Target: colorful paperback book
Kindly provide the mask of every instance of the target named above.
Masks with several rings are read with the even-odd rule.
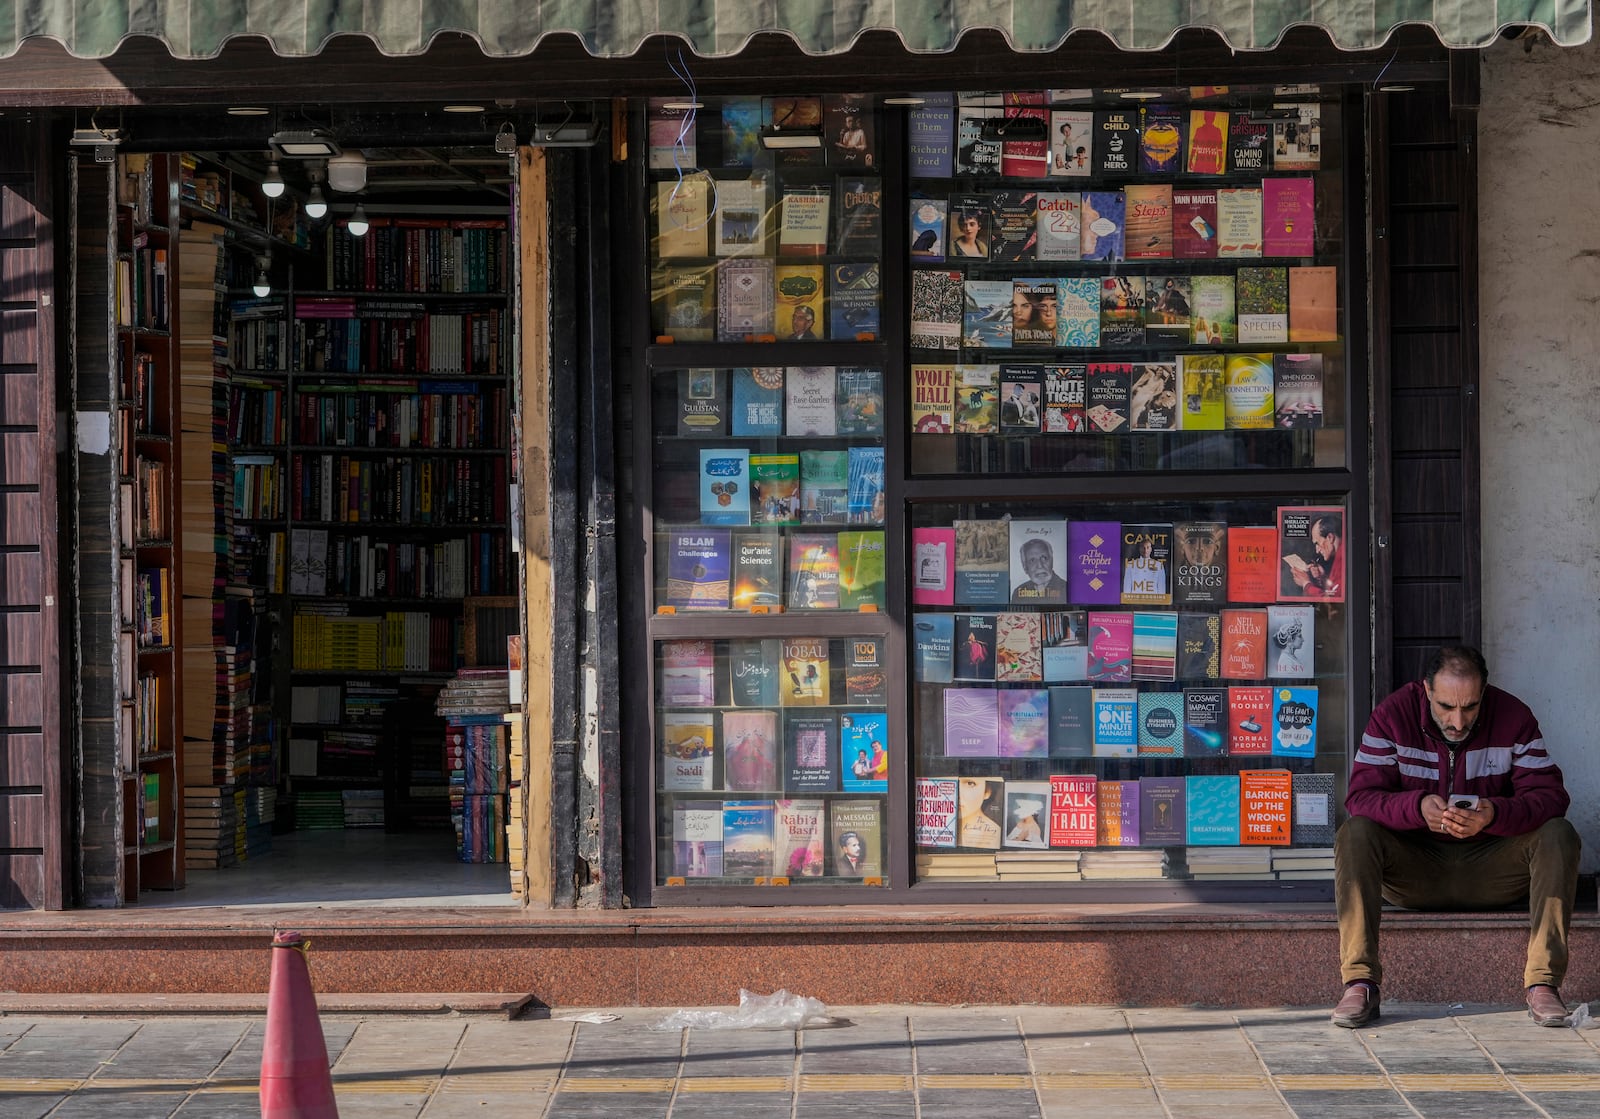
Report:
[[[782,641],[781,652],[782,657],[779,682],[780,704],[788,707],[829,706],[831,691],[829,641],[824,638],[789,638]]]
[[[1278,552],[1279,560],[1276,598],[1280,601],[1316,601],[1343,602],[1345,597],[1344,510],[1336,506],[1321,507],[1280,507],[1278,511]]]
[[[1171,184],[1130,184],[1124,188],[1125,220],[1125,254],[1128,259],[1169,259],[1173,257],[1173,193]]]
[[[1221,606],[1227,602],[1227,574],[1226,523],[1213,521],[1178,522],[1174,527],[1177,554],[1173,572],[1173,602],[1185,606]]]
[[[712,712],[665,711],[661,715],[662,741],[662,764],[658,784],[662,790],[710,790],[716,788],[714,770],[714,716]]]
[[[736,436],[780,436],[783,432],[784,372],[782,367],[734,368],[732,379],[731,433]]]
[[[1040,178],[1046,175],[1050,166],[1049,113],[1045,106],[1045,94],[1039,90],[1005,93],[1004,119],[998,127],[1003,131],[1001,173],[1007,177]]]
[[[785,435],[792,437],[831,436],[837,434],[836,369],[830,366],[816,367],[788,367],[785,378]]]
[[[832,197],[831,189],[786,187],[782,192],[778,250],[781,257],[807,257],[824,255],[828,251]]]
[[[754,177],[747,179],[718,180],[716,193],[714,249],[718,257],[767,255],[766,235],[768,202],[768,183],[764,177]]]
[[[667,535],[667,575],[666,604],[678,610],[728,610],[730,602],[731,532],[728,528],[690,527],[670,531]]]
[[[1133,614],[1120,612],[1089,611],[1088,615],[1089,643],[1088,665],[1090,681],[1113,682],[1119,683],[1131,681],[1132,641]]]
[[[821,799],[779,799],[774,802],[775,855],[774,874],[791,879],[821,878],[826,870],[825,829],[825,805]]]
[[[774,610],[782,607],[783,577],[783,538],[775,533],[742,533],[734,536],[734,578],[731,604],[733,609],[747,611],[760,607]]]
[[[1161,692],[1140,690],[1138,701],[1138,755],[1142,757],[1183,757],[1183,697],[1181,692]]]
[[[1275,426],[1282,429],[1321,428],[1323,424],[1323,355],[1319,353],[1298,354],[1277,352],[1274,356],[1274,384]]]
[[[662,705],[666,707],[710,707],[715,705],[716,693],[714,673],[715,653],[713,642],[699,639],[662,642],[661,679],[660,684]]]
[[[912,602],[919,605],[950,605],[954,604],[955,534],[952,528],[936,527],[912,528]]]
[[[1219,615],[1214,613],[1179,613],[1177,678],[1184,680],[1214,680],[1220,678],[1221,621]]]
[[[1168,578],[1172,559],[1172,525],[1168,523],[1140,523],[1124,522],[1121,527],[1121,603],[1127,605],[1169,605],[1172,597]]]
[[[1000,682],[1037,682],[1042,680],[1042,652],[1040,632],[1040,613],[1001,613],[996,616],[996,680]]]
[[[874,340],[881,334],[881,269],[876,262],[838,263],[828,266],[828,298],[829,314],[828,337],[835,340]]]
[[[1235,279],[1239,340],[1241,344],[1282,343],[1288,341],[1288,278],[1286,269],[1270,267],[1241,267]]]
[[[650,170],[686,170],[697,167],[695,120],[687,106],[675,104],[675,99],[650,98],[648,102],[647,121],[648,166]]]
[[[1123,274],[1103,277],[1101,281],[1101,346],[1145,346],[1146,298],[1146,277]]]
[[[1267,625],[1267,612],[1259,609],[1227,609],[1222,612],[1221,670],[1223,678],[1233,680],[1258,680],[1266,677]]]
[[[1014,278],[1012,298],[1012,346],[1021,347],[1055,347],[1059,324],[1058,284],[1054,278]]]
[[[826,320],[824,313],[824,289],[826,270],[823,265],[778,264],[775,270],[775,329],[781,341],[816,341],[824,336]]]
[[[1311,257],[1315,251],[1315,202],[1314,179],[1310,177],[1267,177],[1262,182],[1263,255],[1269,257]]]
[[[1092,112],[1077,110],[1053,110],[1050,114],[1050,143],[1051,147],[1050,176],[1086,178],[1094,172],[1093,154],[1094,122]]]
[[[805,450],[800,453],[800,511],[802,524],[841,523],[846,521],[849,483],[848,472],[849,463],[847,450]]]
[[[909,219],[910,229],[909,254],[914,261],[943,262],[946,257],[945,245],[948,220],[948,200],[941,198],[912,198],[909,203]]]
[[[1241,844],[1288,846],[1290,842],[1293,788],[1293,776],[1289,770],[1243,770],[1239,773],[1241,785]]]
[[[1261,206],[1261,191],[1259,187],[1225,187],[1218,190],[1218,241],[1217,256],[1224,259],[1261,257],[1262,253]]]
[[[1225,357],[1219,354],[1187,354],[1179,358],[1182,375],[1182,412],[1179,425],[1185,430],[1223,430],[1225,422]]]
[[[859,611],[865,608],[881,612],[885,605],[885,533],[880,529],[841,531],[837,538],[839,565],[839,605],[841,609]]]
[[[1291,170],[1314,170],[1320,168],[1320,105],[1314,102],[1274,106],[1274,112],[1281,117],[1272,122],[1272,138],[1273,168],[1278,171]]]
[[[1121,259],[1124,255],[1125,203],[1122,191],[1087,191],[1083,193],[1080,214],[1080,259],[1110,261]]]
[[[912,431],[917,434],[948,434],[953,431],[954,401],[954,379],[955,367],[950,365],[914,365],[912,369]]]
[[[916,813],[914,825],[914,841],[919,848],[952,848],[956,846],[957,784],[953,778],[920,778],[915,781]]]
[[[949,93],[924,94],[924,103],[909,110],[907,114],[908,148],[911,178],[950,178],[954,173],[955,120],[954,95]]]
[[[1093,774],[1055,774],[1050,777],[1049,842],[1053,848],[1092,847],[1097,841],[1097,780]]]
[[[995,678],[995,666],[996,614],[957,614],[954,623],[954,673],[956,681],[992,682]]]
[[[750,453],[743,449],[716,449],[704,448],[699,451],[700,467],[700,521],[706,525],[747,525],[751,523],[750,483]]]
[[[1050,800],[1050,784],[1045,781],[1005,781],[1005,807],[1002,846],[1008,848],[1045,849],[1050,846],[1048,829]]]
[[[1048,690],[1037,689],[1006,689],[998,691],[999,755],[1003,757],[1028,758],[1042,758],[1048,755],[1049,721]]]
[[[997,106],[963,104],[958,107],[955,174],[979,177],[998,177],[1001,173],[1002,143],[993,127],[1000,123],[1003,110]]]
[[[1302,773],[1293,774],[1292,786],[1293,802],[1291,829],[1291,841],[1294,846],[1332,846],[1335,838],[1335,817],[1333,801],[1335,790],[1335,776],[1330,773]]]
[[[1198,275],[1191,277],[1192,307],[1193,311],[1191,341],[1197,345],[1211,345],[1230,344],[1238,341],[1238,334],[1234,276],[1230,275]]]
[[[888,736],[888,721],[885,712],[870,712],[850,711],[839,714],[842,783],[844,792],[888,792],[889,759],[887,750]]]
[[[1315,626],[1314,607],[1307,605],[1272,605],[1267,608],[1267,678],[1272,679],[1307,680],[1315,675]]]
[[[1227,691],[1222,688],[1192,688],[1184,691],[1184,754],[1190,757],[1214,757],[1226,754],[1228,741],[1228,714]]]
[[[773,707],[779,704],[778,680],[781,654],[780,642],[775,639],[746,639],[729,641],[727,657],[730,701],[736,707]]]
[[[1009,522],[1002,520],[958,520],[953,523],[955,538],[955,602],[963,604],[1003,604],[1009,602]]]
[[[656,183],[656,204],[657,232],[655,255],[657,259],[706,257],[709,243],[708,231],[710,226],[708,183],[692,177]]]
[[[1092,149],[1096,174],[1104,176],[1125,176],[1134,173],[1137,168],[1140,128],[1138,109],[1107,110],[1094,113],[1095,133]]]
[[[673,806],[674,871],[678,876],[689,878],[722,877],[722,801],[713,801],[676,801]]]
[[[1236,775],[1191,775],[1186,778],[1186,841],[1189,846],[1237,846],[1240,841],[1240,778]]]
[[[729,800],[723,803],[723,867],[725,876],[754,878],[771,876],[773,872],[774,849],[773,830],[773,805],[770,800],[758,801]]]
[[[1073,520],[1068,523],[1068,601],[1078,605],[1094,605],[1117,604],[1121,602],[1120,564],[1121,556],[1121,522],[1114,522]]]
[[[926,684],[949,683],[953,680],[954,664],[954,616],[946,613],[917,613],[912,616],[911,635],[913,645],[915,681]]]
[[[836,386],[836,434],[841,435],[883,435],[883,376],[880,368],[842,367],[837,371]]]
[[[1050,757],[1093,757],[1094,729],[1093,689],[1086,686],[1056,686],[1048,689],[1050,709],[1049,750]]]
[[[1130,380],[1130,416],[1129,431],[1177,431],[1181,421],[1176,361],[1134,362]]]
[[[884,639],[875,637],[853,637],[846,640],[844,673],[845,677],[846,702],[853,705],[881,705],[887,702],[887,668]]]
[[[874,176],[842,177],[839,182],[839,206],[834,251],[841,255],[852,256],[878,256],[880,252],[883,220],[882,209],[883,196],[881,179]]]
[[[1290,267],[1289,272],[1289,342],[1296,343],[1338,340],[1338,304],[1337,267],[1331,266]]]
[[[836,799],[829,802],[829,827],[835,876],[849,878],[880,878],[883,873],[882,805],[880,800],[848,800]]]
[[[1034,366],[1001,366],[999,395],[1000,407],[1000,432],[1007,434],[1034,434],[1040,432],[1042,405],[1042,368]]]
[[[656,336],[666,336],[680,342],[707,342],[715,339],[717,307],[714,269],[702,264],[677,265],[662,264],[652,270],[651,286],[652,298],[652,333]]]
[[[836,766],[838,729],[835,716],[830,712],[803,713],[787,712],[784,722],[786,768],[784,790],[788,792],[819,792],[836,791],[840,785]]]
[[[951,197],[949,209],[949,223],[946,241],[946,260],[953,262],[960,260],[989,260],[993,240],[993,214],[989,196],[980,194],[962,194]]]
[[[1147,279],[1146,344],[1151,346],[1181,347],[1190,344],[1193,331],[1193,299],[1191,278],[1186,275],[1157,275]]]
[[[1009,601],[1028,604],[1054,603],[1063,604],[1067,602],[1068,583],[1061,573],[1068,555],[1067,524],[1064,520],[1011,520],[1009,524],[1009,546],[1011,591]]]
[[[1271,125],[1257,118],[1253,112],[1243,111],[1230,114],[1228,149],[1228,171],[1232,173],[1262,173],[1271,169]]]
[[[1086,428],[1086,380],[1087,366],[1083,362],[1064,365],[1044,366],[1043,375],[1044,413],[1042,418],[1043,430],[1047,433],[1083,433]]]
[[[1272,750],[1272,715],[1275,689],[1267,686],[1229,686],[1228,691],[1228,754],[1236,756],[1253,756],[1270,754]]]
[[[850,447],[848,454],[848,483],[847,516],[851,524],[883,524],[886,515],[885,498],[884,449],[880,446]]]
[[[1131,363],[1111,362],[1090,362],[1087,367],[1086,382],[1086,417],[1091,433],[1117,434],[1128,430],[1132,367]]]
[[[1095,277],[1066,277],[1057,280],[1057,322],[1056,347],[1095,348],[1099,346],[1101,337],[1100,312],[1100,283]]]
[[[745,792],[771,791],[777,788],[778,767],[777,714],[771,711],[724,711],[722,715],[723,771],[723,789]]]
[[[1081,193],[1075,192],[1041,192],[1037,197],[1037,237],[1036,258],[1042,261],[1049,260],[1074,261],[1080,259],[1081,249]]]
[[[1274,385],[1272,353],[1234,353],[1227,356],[1225,365],[1224,408],[1225,427],[1230,430],[1264,430],[1273,428],[1275,411],[1273,397]]]
[[[1318,708],[1318,690],[1315,686],[1289,687],[1279,686],[1272,689],[1271,733],[1271,753],[1278,756],[1311,758],[1316,756],[1316,724]]]
[[[1271,527],[1230,526],[1228,530],[1228,601],[1233,602],[1269,603],[1278,600],[1279,537],[1277,530]]]
[[[1183,846],[1187,840],[1185,804],[1185,779],[1181,777],[1141,777],[1138,782],[1140,799],[1140,841],[1142,846]]]
[[[678,435],[699,438],[717,438],[725,435],[729,428],[726,377],[723,371],[711,369],[681,370],[678,375]]]
[[[1174,613],[1139,611],[1133,615],[1133,647],[1132,678],[1136,680],[1157,681],[1173,681],[1176,677],[1178,615]]]
[[[1188,140],[1184,168],[1190,175],[1222,175],[1227,168],[1229,115],[1226,111],[1210,109],[1193,109],[1188,114]]]
[[[991,261],[999,263],[1013,263],[1035,260],[1037,245],[1037,192],[1032,190],[995,191],[990,197],[992,217],[992,237],[989,256]]]
[[[943,693],[944,752],[946,757],[999,757],[999,733],[998,692],[992,688],[947,688]]]
[[[788,603],[789,610],[835,610],[841,608],[841,598],[838,538],[835,533],[792,533],[789,538],[790,545],[789,564],[790,581]]]
[[[1183,110],[1167,105],[1151,105],[1143,108],[1140,137],[1139,168],[1141,172],[1164,174],[1184,169],[1184,145],[1186,118]]]
[[[1012,307],[1013,285],[1011,280],[990,280],[968,279],[964,283],[963,348],[1010,348],[1012,344]]]
[[[1097,783],[1097,826],[1096,847],[1138,846],[1140,841],[1138,781],[1101,781]]]
[[[771,259],[742,257],[720,261],[717,266],[717,284],[718,306],[717,337],[719,341],[744,341],[754,336],[771,335],[774,329],[774,285],[775,265]]]
[[[762,106],[759,98],[732,98],[725,100],[720,111],[722,149],[720,162],[722,166],[753,167],[762,149],[760,138],[762,119]]]
[[[1173,190],[1173,256],[1178,259],[1214,259],[1217,255],[1217,195],[1215,187],[1199,188],[1180,187]]]
[[[749,498],[750,522],[758,525],[779,526],[800,524],[800,457],[793,453],[751,455],[749,462],[750,494]]]
[[[998,850],[1002,841],[1004,812],[1003,795],[1004,782],[999,778],[958,778],[958,800],[957,845],[964,848],[987,850]]]
[[[909,342],[913,349],[936,350],[954,350],[960,347],[965,301],[963,273],[914,268],[911,278],[911,316]]]
[[[974,364],[956,366],[955,403],[955,431],[959,434],[991,434],[998,431],[998,365],[986,364]]]
[[[1084,611],[1048,611],[1038,615],[1040,632],[1042,680],[1046,682],[1082,681],[1088,679],[1087,617]]]

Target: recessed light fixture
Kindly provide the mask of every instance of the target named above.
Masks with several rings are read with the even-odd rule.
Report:
[[[904,95],[902,96],[890,96],[882,98],[882,104],[886,106],[917,107],[926,104],[926,98],[920,96]]]
[[[227,110],[228,115],[243,117],[257,117],[269,115],[270,110],[266,107],[254,106],[231,106]]]
[[[1125,99],[1146,100],[1159,98],[1161,93],[1153,91],[1125,91],[1120,95]]]
[[[1391,84],[1378,85],[1378,91],[1389,93],[1409,92],[1415,89],[1415,85],[1405,84]]]
[[[463,103],[456,104],[448,104],[443,107],[443,111],[448,113],[463,114],[481,113],[485,111],[485,106],[477,104]]]
[[[279,158],[306,159],[326,158],[340,155],[341,147],[327,132],[319,130],[303,130],[299,131],[280,131],[269,137],[269,144]]]
[[[702,109],[706,106],[703,102],[695,101],[671,101],[661,103],[660,108],[670,111],[686,111]]]

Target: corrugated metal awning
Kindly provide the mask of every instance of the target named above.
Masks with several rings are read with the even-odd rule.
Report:
[[[1097,31],[1126,50],[1158,50],[1183,28],[1213,29],[1235,50],[1270,50],[1291,27],[1322,27],[1337,47],[1352,50],[1380,47],[1401,24],[1426,24],[1446,47],[1486,47],[1505,27],[1539,26],[1559,45],[1578,45],[1590,39],[1589,0],[297,0],[69,0],[65,3],[15,3],[9,28],[0,28],[0,56],[12,55],[29,38],[56,39],[76,58],[105,58],[130,36],[154,37],[177,59],[213,59],[233,37],[263,36],[282,57],[314,56],[336,35],[369,37],[386,56],[422,54],[438,34],[464,34],[475,40],[488,57],[513,57],[531,54],[547,35],[571,33],[597,58],[630,56],[652,35],[676,35],[703,58],[735,55],[758,33],[783,33],[812,55],[842,54],[866,31],[892,31],[912,53],[952,51],[968,29],[998,30],[1017,52],[1053,51],[1075,30]]]

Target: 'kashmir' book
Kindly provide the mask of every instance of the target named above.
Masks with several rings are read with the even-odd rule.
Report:
[[[837,764],[837,725],[835,716],[830,712],[805,713],[788,712],[784,722],[786,770],[784,790],[788,792],[819,792],[836,791],[839,786]]]
[[[730,432],[736,436],[777,436],[783,433],[784,372],[782,367],[755,367],[733,369]]]
[[[774,802],[775,857],[774,874],[792,879],[822,877],[825,871],[824,802],[819,799],[779,799]]]
[[[995,614],[957,614],[955,618],[955,680],[989,682],[995,679]]]
[[[953,848],[956,844],[957,794],[956,780],[947,778],[918,778],[915,784],[916,803],[914,829],[914,841],[919,848]]]
[[[1138,701],[1137,754],[1141,757],[1183,757],[1183,696],[1181,692],[1163,692],[1140,690]]]
[[[1049,737],[1049,756],[1054,757],[1092,757],[1094,752],[1094,722],[1093,689],[1086,686],[1056,686],[1048,689],[1050,718]]]
[[[881,269],[877,262],[861,263],[835,263],[828,267],[829,338],[836,340],[876,339],[881,333]]]
[[[1186,804],[1187,844],[1191,846],[1234,846],[1239,844],[1240,820],[1239,804],[1240,780],[1237,775],[1191,775],[1186,778]]]
[[[1138,690],[1130,688],[1094,688],[1093,693],[1094,729],[1094,757],[1133,757],[1137,755],[1138,730]]]
[[[1288,341],[1289,291],[1287,269],[1274,267],[1241,267],[1235,276],[1236,298],[1239,338],[1240,344],[1283,343]]]
[[[844,674],[845,678],[846,702],[853,705],[881,705],[887,702],[887,668],[884,638],[858,636],[846,639]]]
[[[679,610],[727,610],[730,601],[731,531],[725,528],[691,527],[672,531],[667,534],[667,580],[665,604]]]
[[[953,529],[940,527],[919,528],[912,529],[912,602],[921,605],[953,605],[954,599],[955,534]]]
[[[792,610],[835,610],[841,607],[838,538],[835,533],[792,533],[790,537],[788,608]]]
[[[736,707],[771,707],[779,704],[778,678],[781,660],[781,648],[778,639],[745,639],[728,641],[729,700]]]
[[[1067,365],[1044,366],[1043,393],[1044,399],[1043,430],[1047,433],[1083,433],[1086,425],[1086,365],[1081,362]]]
[[[1174,567],[1173,601],[1180,605],[1223,605],[1227,600],[1226,578],[1227,574],[1226,523],[1213,521],[1178,522],[1174,527],[1177,557]]]
[[[781,705],[790,707],[813,706],[830,706],[831,674],[829,642],[826,638],[784,638],[781,648],[781,666],[778,684]]]
[[[838,877],[880,878],[883,874],[882,805],[879,800],[848,800],[837,799],[829,801],[829,831],[832,846],[833,872]]]
[[[1261,207],[1261,189],[1257,187],[1224,187],[1218,189],[1217,225],[1218,233],[1217,257],[1225,259],[1261,257],[1262,252]]]
[[[768,791],[777,789],[778,748],[777,714],[771,711],[724,711],[721,716],[723,751],[723,789],[743,792]]]
[[[1114,522],[1074,520],[1068,523],[1068,601],[1081,605],[1112,605],[1121,603],[1120,561],[1121,557],[1121,522]]]
[[[1227,580],[1229,601],[1266,603],[1278,600],[1278,584],[1279,542],[1277,530],[1271,527],[1230,526],[1228,530],[1228,561]]]
[[[1266,641],[1267,611],[1256,609],[1227,609],[1222,612],[1222,677],[1231,680],[1258,680],[1266,677]]]
[[[1096,842],[1097,820],[1097,778],[1092,774],[1053,774],[1049,781],[1050,801],[1049,842],[1051,847],[1093,847]]]
[[[1036,682],[1042,679],[1042,650],[1040,632],[1040,614],[1032,612],[999,613],[996,624],[996,680],[1000,682]]]
[[[1002,520],[958,520],[953,523],[955,538],[955,602],[965,604],[1002,604],[1010,601],[1008,575],[1009,522]]]
[[[919,683],[949,683],[953,680],[954,664],[954,616],[946,613],[915,613],[912,618],[911,630],[914,658],[914,678]]]
[[[1311,758],[1316,756],[1316,726],[1318,707],[1318,687],[1288,687],[1280,686],[1272,689],[1272,754],[1282,756]]]
[[[1005,799],[1003,848],[1044,849],[1050,847],[1048,830],[1050,798],[1050,784],[1044,781],[1012,781],[1005,781]]]
[[[998,691],[999,755],[1003,757],[1042,758],[1048,754],[1049,718],[1048,692],[1044,689],[1007,689]]]
[[[1289,846],[1290,840],[1292,805],[1292,773],[1287,770],[1243,770],[1239,773],[1241,784],[1241,818],[1240,843],[1246,845],[1266,845]]]
[[[1184,691],[1184,754],[1190,757],[1204,757],[1221,756],[1227,752],[1228,734],[1228,715],[1227,692],[1221,688],[1193,688]]]
[[[778,249],[780,255],[788,257],[821,256],[827,252],[830,229],[831,190],[809,187],[786,187],[782,193]]]
[[[1138,782],[1140,799],[1140,843],[1144,846],[1183,846],[1187,840],[1185,804],[1185,779],[1181,777],[1141,777]]]
[[[946,688],[943,693],[944,754],[948,757],[999,757],[999,720],[997,691],[992,688]]]
[[[1042,678],[1046,682],[1082,681],[1088,678],[1087,618],[1084,611],[1050,611],[1039,614]]]
[[[1224,406],[1225,427],[1230,430],[1270,430],[1274,425],[1273,377],[1273,355],[1269,353],[1234,353],[1227,355],[1225,367]]]
[[[912,431],[917,434],[947,434],[953,432],[954,412],[954,365],[917,365],[912,367]]]
[[[1170,682],[1176,679],[1178,615],[1174,613],[1139,611],[1133,616],[1132,678],[1137,680]]]
[[[1188,680],[1219,680],[1221,673],[1220,655],[1221,637],[1220,617],[1213,613],[1179,613],[1178,620],[1177,678]]]
[[[1273,737],[1272,721],[1274,688],[1263,686],[1229,686],[1228,691],[1228,754],[1235,756],[1253,756],[1271,754]]]
[[[1101,338],[1100,313],[1100,282],[1094,276],[1081,277],[1063,277],[1057,280],[1057,307],[1056,346],[1062,348],[1097,348]]]
[[[1003,779],[963,777],[958,779],[958,822],[957,845],[965,848],[995,850],[1000,848],[1003,831]]]

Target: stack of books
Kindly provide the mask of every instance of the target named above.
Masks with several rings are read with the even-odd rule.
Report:
[[[204,786],[186,785],[184,798],[185,866],[191,869],[218,869],[237,865],[246,852],[244,793],[231,786]]]
[[[917,855],[916,871],[918,879],[931,879],[961,881],[999,881],[995,853],[975,853],[939,854],[922,853]]]
[[[1272,871],[1279,880],[1332,880],[1334,876],[1334,851],[1332,847],[1272,848]]]
[[[1083,879],[1081,868],[1082,849],[1021,852],[1017,851],[1001,851],[993,857],[1000,881],[1031,881],[1035,882],[1076,881]]]
[[[1170,862],[1164,849],[1119,848],[1084,849],[1080,858],[1081,878],[1087,880],[1158,879],[1169,876]]]
[[[1187,848],[1186,861],[1191,877],[1197,880],[1240,880],[1269,878],[1272,870],[1273,849],[1265,846],[1236,846],[1194,847]]]

